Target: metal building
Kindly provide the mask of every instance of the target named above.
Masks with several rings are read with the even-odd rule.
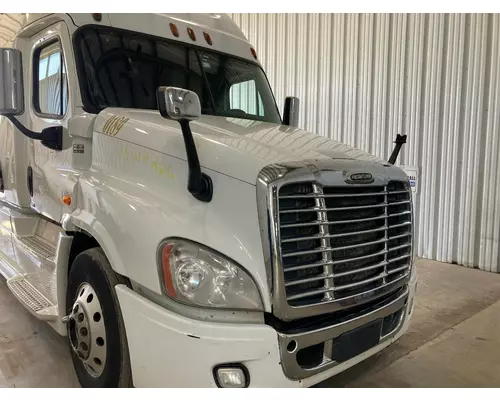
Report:
[[[403,148],[399,162],[406,167],[418,167],[417,190],[415,197],[416,219],[416,255],[500,273],[499,237],[500,230],[500,15],[462,14],[230,14],[253,44],[266,71],[281,109],[286,95],[298,96],[301,101],[300,127],[363,149],[385,159],[389,156],[397,133],[408,134],[408,142]]]

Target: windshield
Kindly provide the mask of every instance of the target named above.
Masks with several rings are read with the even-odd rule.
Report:
[[[85,27],[78,34],[75,40],[76,50],[79,63],[78,70],[85,108],[89,111],[98,112],[107,107],[116,107],[150,109],[157,109],[156,91],[159,86],[171,86],[183,88],[196,92],[199,96],[203,114],[250,119],[275,123],[281,122],[274,98],[263,70],[256,64],[228,55],[188,46],[181,43],[133,32],[97,27]]]

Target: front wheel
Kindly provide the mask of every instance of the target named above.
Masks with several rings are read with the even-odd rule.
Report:
[[[114,288],[118,284],[126,284],[125,279],[115,274],[101,248],[92,248],[81,253],[76,257],[71,267],[69,276],[66,301],[68,318],[67,323],[68,339],[73,363],[77,376],[82,387],[130,387],[132,382],[131,375],[130,360],[123,321],[119,305]]]

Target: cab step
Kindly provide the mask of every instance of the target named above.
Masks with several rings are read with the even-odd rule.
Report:
[[[15,238],[19,244],[21,246],[28,252],[29,252],[38,259],[43,259],[49,262],[54,262],[56,253],[56,249],[54,244],[50,242],[39,236],[31,236],[19,238]]]
[[[21,303],[29,311],[38,319],[48,321],[54,321],[58,318],[57,305],[53,304],[50,300],[41,293],[37,287],[37,286],[44,285],[49,292],[53,291],[52,285],[49,283],[42,283],[38,274],[33,273],[21,276],[17,276],[7,280],[7,285],[13,294]]]

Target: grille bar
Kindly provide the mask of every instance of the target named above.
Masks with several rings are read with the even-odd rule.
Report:
[[[361,247],[378,244],[384,243],[388,241],[389,239],[384,238],[376,241],[362,243],[351,245],[338,247],[336,248],[332,248],[332,251],[336,251],[353,249],[356,248]]]
[[[334,266],[336,264],[342,264],[347,262],[351,262],[365,260],[365,259],[384,255],[388,252],[387,250],[383,250],[375,253],[370,253],[362,256],[337,260],[334,260],[333,262]]]
[[[400,250],[408,247],[411,247],[411,243],[407,243],[409,244],[406,244],[389,249],[388,248],[388,252]],[[409,256],[410,256],[410,254],[406,255]]]
[[[366,285],[368,283],[383,279],[383,278],[387,276],[387,273],[382,273],[380,274],[362,281],[350,283],[351,284],[347,284],[337,287],[336,286],[336,290],[345,290],[357,287]]]
[[[329,248],[324,247],[326,248],[319,248],[312,250],[296,252],[287,254],[283,254],[283,257],[291,257],[305,255],[317,254],[322,253],[326,251],[331,251],[332,249],[328,247]]]
[[[408,276],[411,259],[412,221],[410,188],[404,182],[392,181],[384,186],[323,186],[314,182],[289,183],[282,186],[278,192],[278,241],[284,277],[284,287],[288,303],[292,306],[309,306],[339,299],[345,299],[393,284],[401,279],[401,275]]]
[[[353,287],[365,285],[367,283],[373,282],[379,280],[383,280],[383,277],[387,274],[382,274],[362,282],[358,282],[354,284],[346,285],[339,287],[335,287],[334,290],[337,291],[345,290]],[[313,296],[327,292],[333,290],[329,288],[323,288],[318,290],[307,292],[302,293],[297,295],[288,296],[288,300],[294,300]],[[396,280],[400,280],[408,276],[408,274],[400,276]],[[382,287],[390,284],[395,281],[391,281],[390,283],[379,285]],[[409,266],[405,266],[406,270]]]
[[[386,215],[377,216],[377,217],[368,218],[364,218],[353,220],[323,221],[325,222],[319,221],[315,221],[306,223],[286,224],[281,224],[280,227],[284,228],[301,227],[305,227],[323,225],[330,225],[361,222],[373,221],[387,218]],[[409,211],[403,211],[405,212],[389,214],[387,216],[388,218],[404,216],[405,215],[409,215],[412,213]],[[411,221],[410,224],[411,226]]]
[[[383,228],[372,229],[374,230],[357,231],[339,234],[329,234],[310,236],[285,239],[282,240],[282,243],[302,241],[305,240],[309,240],[325,238],[335,238],[355,235],[373,232],[384,231],[388,229],[387,227],[381,227]]]
[[[332,247],[319,248],[314,250],[303,251],[291,253],[283,254],[283,257],[289,257],[301,255],[305,255],[328,251],[335,251],[346,250],[350,249],[364,246],[384,243],[390,240],[395,239],[400,237],[395,237],[393,238],[386,238],[376,241],[365,243],[361,243],[353,245],[346,246],[334,248]],[[407,234],[402,236],[407,236],[411,234]]]
[[[394,262],[402,260],[410,257],[409,253],[408,255],[405,255],[398,257],[390,259],[387,260],[387,261],[389,264]]]
[[[376,196],[382,196],[388,194],[398,194],[407,193],[407,191],[403,190],[401,191],[393,191],[389,192],[385,191],[379,192],[367,193],[349,194],[351,193],[333,194],[317,194],[295,195],[288,195],[280,196],[280,198],[287,199],[296,199],[319,198],[334,198],[353,197]]]
[[[385,262],[377,264],[371,266],[358,269],[341,273],[335,273],[328,275],[322,275],[315,277],[298,280],[291,281],[286,283],[285,286],[291,286],[314,281],[345,276],[351,274],[362,272],[382,267],[383,267],[388,263]]]
[[[411,226],[411,222],[403,222],[403,223],[390,226],[388,226],[388,229],[392,229],[401,227],[406,226],[412,227]]]
[[[383,195],[388,192],[383,191],[383,192],[366,193],[360,194],[352,194],[348,193],[338,194],[324,194],[318,195],[320,194],[300,195],[286,195],[281,197],[281,198],[288,199],[321,198],[333,198],[352,197],[375,196],[383,196]]]
[[[400,234],[402,235],[390,236],[388,237],[388,241],[389,241],[402,238],[409,236],[411,236],[411,234],[409,231],[408,233]]]
[[[383,267],[387,265],[387,262],[382,262],[377,264],[366,267],[361,268],[347,271],[345,272],[339,273],[334,276],[339,277],[358,273],[368,271],[382,267]]]
[[[322,209],[317,207],[304,209],[297,209],[281,210],[280,213],[294,213],[303,212],[336,211],[358,210],[365,209],[385,207],[390,204],[384,203],[380,203],[382,204],[372,205],[360,206],[344,207],[328,208]],[[410,203],[408,202],[402,202],[400,203],[393,203],[389,205],[396,205]]]
[[[348,262],[362,260],[367,258],[374,257],[387,254],[388,252],[384,250],[384,251],[359,257],[334,261],[329,261],[298,266],[283,269],[286,272],[291,272],[299,270],[314,268],[319,267],[323,267],[329,265],[335,265]],[[382,266],[384,264],[377,264],[374,266],[368,267],[345,272],[341,273],[335,274],[335,277],[338,277],[351,274],[353,273],[360,272],[374,268],[378,266]],[[410,255],[405,255],[395,258],[387,259],[387,264],[402,260],[410,257]]]
[[[387,275],[395,274],[395,273],[403,271],[409,268],[409,265],[405,265],[403,266],[398,268],[392,269],[387,271]]]
[[[403,222],[403,223],[390,226],[385,226],[381,228],[367,230],[365,231],[357,231],[344,233],[340,233],[332,235],[326,234],[318,234],[313,236],[295,237],[297,238],[282,239],[280,243],[284,243],[299,242],[305,240],[311,240],[327,238],[331,239],[334,238],[357,235],[361,235],[365,233],[380,232],[390,230],[388,229],[400,228],[404,226],[411,226],[411,222]]]
[[[323,267],[326,265],[333,265],[336,263],[333,261],[329,261],[327,262],[323,262],[311,264],[302,265],[293,267],[287,268],[284,269],[285,272],[292,272],[294,271],[306,269],[319,267]]]

